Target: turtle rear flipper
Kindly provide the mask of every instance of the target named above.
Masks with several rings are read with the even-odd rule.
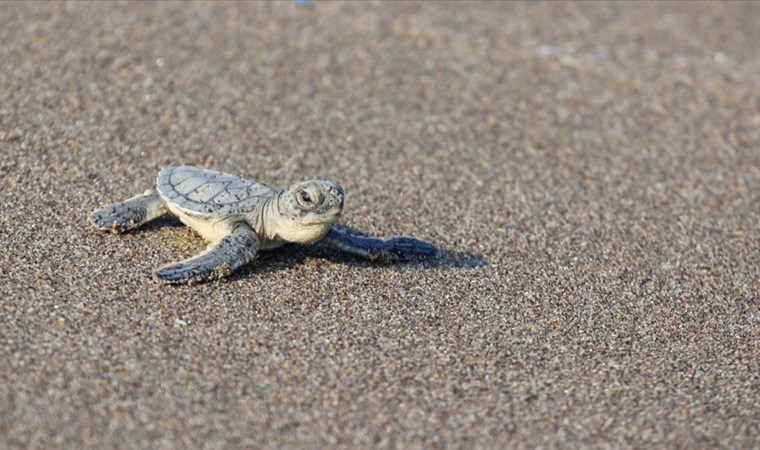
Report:
[[[148,190],[144,194],[135,196],[126,200],[95,211],[90,216],[90,222],[98,229],[102,231],[110,231],[114,233],[122,233],[136,228],[147,222],[167,214],[169,211],[163,199],[154,190]]]
[[[223,237],[202,253],[188,259],[161,267],[155,273],[156,278],[168,284],[192,284],[213,279],[224,278],[238,268],[254,260],[259,247],[259,239],[250,226],[244,223],[237,223],[231,232]]]
[[[385,262],[419,260],[434,257],[437,252],[436,248],[430,243],[418,239],[407,237],[394,237],[385,240],[367,236],[352,235],[342,230],[332,227],[322,241],[329,245],[349,253],[366,258],[372,261]]]

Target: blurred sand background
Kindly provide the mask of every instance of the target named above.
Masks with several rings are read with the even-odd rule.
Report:
[[[291,3],[2,3],[0,16],[0,448],[56,448],[309,447],[344,448],[707,447],[758,448],[760,436],[760,3],[315,3],[303,8]],[[346,224],[382,236],[405,234],[429,240],[442,249],[438,260],[420,264],[374,266],[323,247],[291,248],[266,255],[228,282],[171,289],[152,280],[152,269],[202,250],[204,242],[170,219],[123,237],[96,233],[85,223],[89,211],[148,189],[160,168],[171,163],[200,165],[281,185],[315,176],[337,179],[347,190]]]

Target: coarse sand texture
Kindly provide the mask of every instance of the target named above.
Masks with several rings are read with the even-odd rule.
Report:
[[[760,36],[759,2],[281,2],[5,2],[0,12],[0,449],[107,448],[760,448]],[[170,165],[198,166],[282,186],[316,178],[335,181],[346,193],[341,223],[374,236],[415,236],[435,244],[439,254],[429,261],[374,264],[321,243],[263,252],[228,279],[191,286],[167,286],[153,279],[155,268],[201,253],[207,244],[178,220],[165,216],[121,236],[97,232],[87,221],[93,210],[155,188],[156,173]]]

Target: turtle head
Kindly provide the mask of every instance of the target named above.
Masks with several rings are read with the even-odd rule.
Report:
[[[326,234],[330,227],[341,215],[344,202],[344,193],[342,188],[336,183],[326,180],[312,180],[294,184],[279,195],[277,207],[280,216],[277,225],[277,235],[289,242],[306,244],[318,241]]]

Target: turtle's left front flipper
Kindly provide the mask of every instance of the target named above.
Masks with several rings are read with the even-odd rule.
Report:
[[[437,252],[436,248],[430,243],[418,239],[407,237],[395,237],[384,240],[372,237],[352,235],[342,230],[332,227],[321,241],[329,245],[349,253],[366,258],[372,261],[385,262],[419,260],[431,258],[435,256]]]
[[[244,223],[238,223],[233,228],[230,233],[219,240],[205,251],[193,257],[180,262],[164,266],[155,272],[156,278],[168,284],[191,284],[226,277],[240,267],[254,260],[259,247],[259,239],[250,226]]]

